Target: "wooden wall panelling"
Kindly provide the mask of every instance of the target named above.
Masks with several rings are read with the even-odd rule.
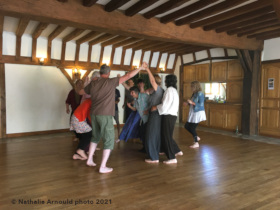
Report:
[[[189,81],[190,82],[196,80],[195,66],[194,65],[190,65],[188,66],[184,66],[183,71],[183,81],[185,82]]]
[[[205,106],[206,120],[207,121],[203,121],[199,123],[199,125],[208,126],[209,126],[209,104],[205,103],[204,108]]]
[[[210,64],[202,64],[198,65],[195,65],[196,79],[197,81],[204,82],[209,82],[210,80]]]
[[[183,99],[186,100],[191,98],[192,94],[191,86],[190,82],[186,82],[188,83],[184,83],[183,86]]]
[[[215,128],[224,128],[225,126],[225,105],[215,104],[210,104],[209,107],[209,126]]]
[[[0,138],[5,138],[6,136],[6,100],[5,83],[5,65],[4,63],[0,63]]]
[[[211,80],[213,82],[225,82],[227,77],[227,62],[214,62],[216,63],[212,63]]]
[[[229,130],[235,131],[237,126],[238,126],[238,130],[241,131],[242,127],[241,123],[242,113],[242,106],[240,105],[228,105],[226,106],[225,121],[225,128]]]
[[[226,101],[229,102],[242,103],[243,97],[243,81],[236,81],[232,82],[227,82],[226,95]]]
[[[242,80],[244,76],[244,72],[240,63],[238,60],[232,60],[228,61],[228,66],[227,70],[228,68],[227,75],[227,80]]]
[[[189,106],[187,106],[183,105],[182,112],[182,122],[185,123],[187,122],[189,111]]]
[[[278,98],[280,97],[280,93],[279,89],[280,85],[279,83],[280,73],[278,65],[272,64],[265,64],[267,65],[263,65],[263,98]],[[274,89],[268,89],[268,79],[270,79],[270,78],[274,79]]]

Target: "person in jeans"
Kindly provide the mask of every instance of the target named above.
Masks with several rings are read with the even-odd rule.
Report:
[[[198,81],[194,81],[192,82],[191,83],[191,88],[193,92],[191,99],[188,99],[187,102],[184,102],[184,105],[189,105],[190,107],[189,112],[188,119],[185,125],[185,129],[189,131],[192,135],[194,139],[194,143],[189,147],[191,148],[196,148],[200,147],[198,142],[200,139],[197,135],[196,129],[199,122],[207,120],[206,119],[206,117],[204,105],[204,95],[202,91],[201,90],[201,86],[199,82]]]

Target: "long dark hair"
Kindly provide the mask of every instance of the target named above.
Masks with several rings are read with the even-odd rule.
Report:
[[[175,87],[173,88],[177,89],[177,79],[176,75],[170,74],[171,75],[167,75],[165,79],[165,83],[168,89],[169,86],[170,87]]]

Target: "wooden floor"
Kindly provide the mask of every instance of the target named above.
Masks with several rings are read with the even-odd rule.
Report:
[[[152,165],[144,162],[145,155],[136,151],[141,148],[141,143],[131,141],[127,143],[122,142],[116,145],[108,162],[108,166],[113,167],[114,171],[110,174],[98,174],[98,167],[87,167],[84,161],[72,160],[72,154],[76,146],[72,134],[68,133],[5,140],[0,142],[0,209],[134,209],[243,209],[280,209],[280,145],[274,145],[202,131],[198,131],[201,138],[201,148],[194,150],[188,148],[192,141],[190,135],[181,127],[177,125],[174,132],[174,138],[185,155],[178,157],[178,165],[166,165],[161,162],[167,158],[161,155],[160,164]],[[94,160],[100,165],[102,151],[97,151]]]

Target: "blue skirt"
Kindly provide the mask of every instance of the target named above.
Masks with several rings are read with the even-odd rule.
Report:
[[[139,138],[140,138],[139,133],[139,126],[141,118],[137,111],[132,111],[127,119],[125,124],[120,135],[119,139],[127,142],[128,139]]]

